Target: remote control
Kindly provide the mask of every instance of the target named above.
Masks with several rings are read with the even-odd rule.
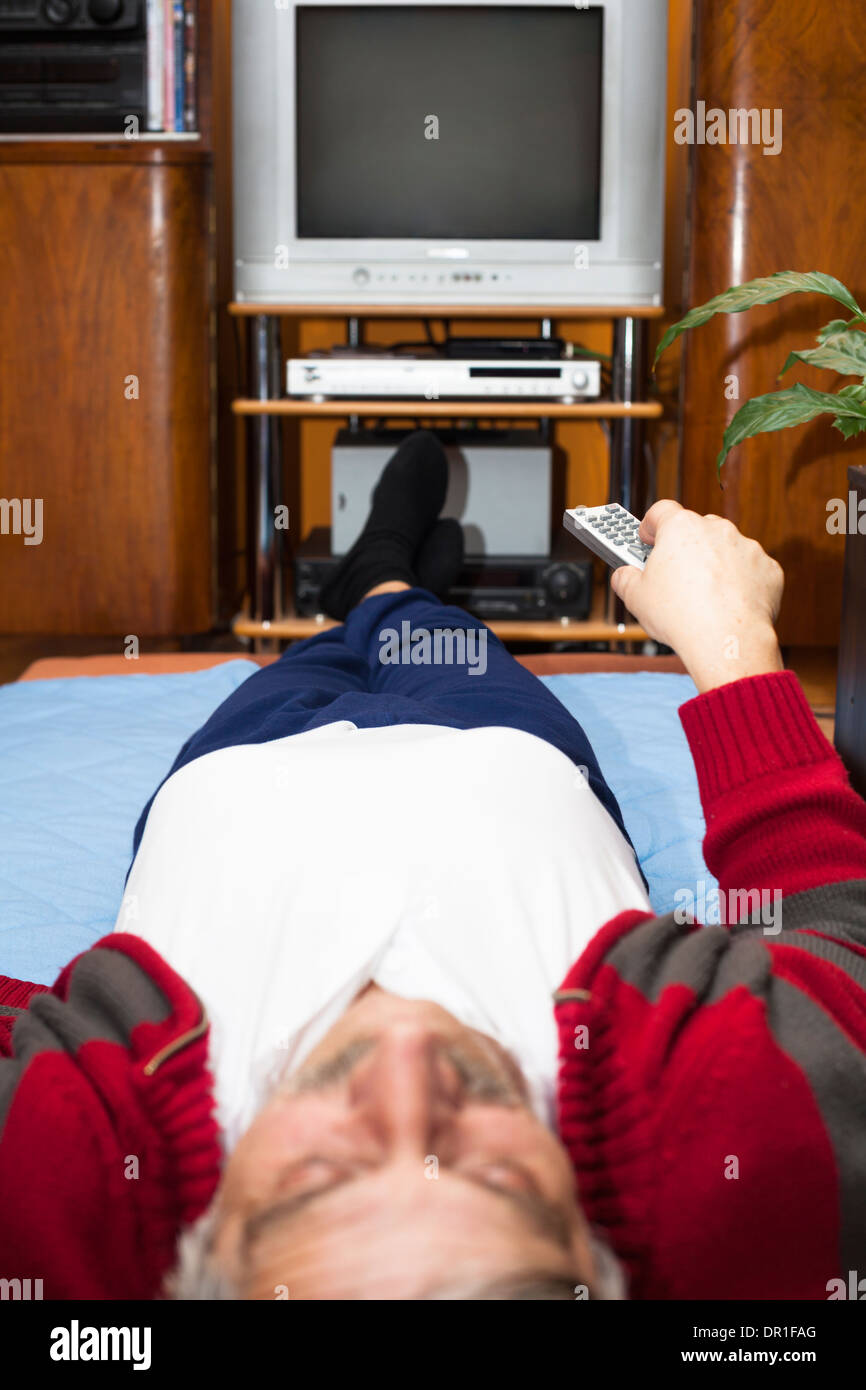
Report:
[[[638,533],[639,521],[621,505],[613,503],[594,507],[578,507],[564,511],[563,526],[577,539],[612,568],[628,564],[642,570],[653,548],[640,541]]]

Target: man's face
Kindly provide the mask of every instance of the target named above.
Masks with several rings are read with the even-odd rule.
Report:
[[[404,1000],[372,986],[346,1012],[302,1066],[268,1102],[233,1151],[217,1200],[221,1219],[214,1254],[246,1297],[272,1299],[284,1287],[291,1299],[411,1299],[492,1282],[528,1271],[591,1285],[596,1274],[587,1229],[575,1199],[573,1173],[564,1148],[530,1111],[521,1073],[501,1047],[431,1002]]]

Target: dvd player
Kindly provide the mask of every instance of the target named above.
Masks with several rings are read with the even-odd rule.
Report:
[[[362,350],[288,360],[287,367],[287,391],[290,396],[323,400],[331,398],[367,399],[463,400],[529,398],[566,403],[600,396],[600,361],[592,359],[545,359],[519,362],[486,358],[466,359],[400,354],[372,354]]]
[[[445,601],[458,606],[483,619],[586,619],[590,614],[592,593],[592,561],[573,557],[580,550],[564,532],[554,538],[553,554],[544,556],[468,556],[456,583],[445,597]],[[298,616],[307,617],[321,614],[321,591],[339,561],[330,551],[330,527],[314,528],[298,547],[294,557],[295,607]]]

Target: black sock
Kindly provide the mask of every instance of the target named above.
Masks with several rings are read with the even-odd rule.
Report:
[[[416,553],[438,517],[447,492],[448,468],[446,455],[438,439],[429,431],[417,431],[404,440],[386,466],[374,491],[371,511],[363,530],[322,591],[322,606],[329,616],[342,620],[370,589],[389,580],[401,580],[411,585],[417,584],[418,578],[414,568]]]
[[[456,519],[446,518],[438,520],[424,540],[417,554],[415,568],[420,586],[432,592],[439,597],[445,597],[457,580],[463,564],[464,552],[464,535],[462,526]]]

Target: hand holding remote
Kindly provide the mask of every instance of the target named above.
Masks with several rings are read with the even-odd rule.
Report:
[[[746,677],[784,669],[774,627],[785,583],[782,568],[754,541],[743,536],[732,523],[717,516],[701,516],[670,500],[661,500],[651,507],[640,525],[640,539],[654,548],[643,570],[625,566],[611,573],[610,585],[650,636],[674,649],[682,659],[700,692]]]

